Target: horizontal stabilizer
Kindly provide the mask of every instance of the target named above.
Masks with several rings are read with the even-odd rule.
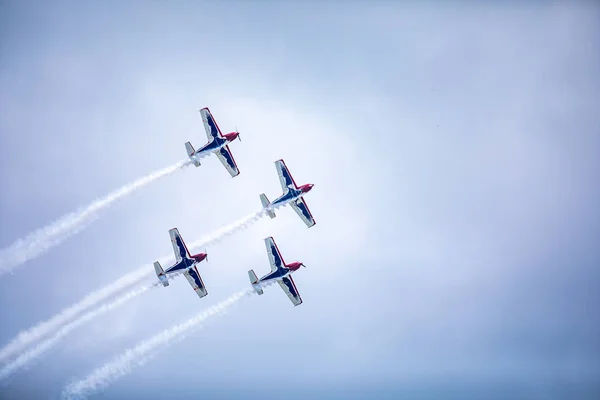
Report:
[[[193,161],[195,166],[197,167],[201,165],[199,161],[197,159],[193,158],[192,158],[195,154],[195,150],[193,146],[191,144],[189,141],[185,143],[186,150],[188,155],[192,161]]]
[[[264,294],[263,293],[263,291],[258,282],[258,279],[256,275],[253,270],[248,271],[248,272],[251,283],[255,291],[260,295]]]
[[[272,219],[276,217],[276,215],[274,211],[268,208],[270,206],[270,202],[265,194],[264,193],[260,195],[261,202],[263,207],[266,211],[267,213],[270,217]]]
[[[161,265],[157,260],[155,263],[154,261],[154,265],[157,276],[163,285],[164,287],[169,286],[169,283],[167,278],[164,274],[164,271]]]

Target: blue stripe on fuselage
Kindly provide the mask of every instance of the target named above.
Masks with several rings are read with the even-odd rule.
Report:
[[[282,267],[266,275],[259,280],[259,282],[262,282],[274,279],[282,278],[290,273],[290,271],[288,268],[284,268]]]
[[[204,146],[197,150],[196,153],[200,153],[210,151],[214,151],[218,149],[228,142],[227,141],[227,140],[223,138],[223,139],[216,137],[211,141]]]
[[[304,193],[300,190],[288,188],[287,192],[272,202],[271,204],[274,205],[285,203],[294,200],[302,195]]]
[[[185,257],[178,263],[177,263],[165,271],[165,273],[168,273],[177,271],[190,268],[194,265],[194,260],[186,257]]]

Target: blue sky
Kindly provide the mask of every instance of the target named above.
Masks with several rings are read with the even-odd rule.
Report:
[[[294,308],[279,288],[269,288],[263,296],[250,298],[102,392],[100,398],[160,397],[279,398],[283,392],[293,398],[560,398],[597,398],[600,392],[599,250],[600,114],[599,8],[590,2],[475,5],[468,3],[381,3],[159,2],[48,3],[31,1],[0,4],[0,247],[137,178],[185,158],[184,142],[190,140],[197,148],[205,139],[198,108],[209,106],[223,131],[240,130],[243,140],[230,146],[242,173],[233,180],[213,156],[198,168],[190,167],[137,192],[115,205],[85,231],[0,280],[0,339],[2,343],[100,287],[170,251],[168,229],[176,226],[188,242],[260,208],[259,192],[275,198],[280,190],[273,161],[283,157],[297,182],[316,184],[307,199],[318,225],[308,230],[290,208],[208,249],[210,261],[200,271],[211,295],[199,301],[183,279],[140,297],[72,333],[57,349],[0,388],[0,398],[57,397],[72,377],[81,378],[123,350],[248,286],[247,269],[262,274],[269,269],[262,238],[274,235],[286,261],[301,260],[309,267],[294,277],[305,303]]]

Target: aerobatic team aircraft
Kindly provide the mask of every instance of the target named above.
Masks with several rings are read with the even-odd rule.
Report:
[[[306,184],[298,187],[295,182],[283,160],[278,160],[275,162],[283,194],[271,203],[263,192],[260,196],[262,204],[268,214],[271,218],[275,218],[274,206],[283,205],[289,203],[299,216],[309,228],[315,225],[315,221],[303,197],[307,193],[313,188],[314,184]]]
[[[204,126],[208,139],[208,143],[196,151],[189,141],[185,143],[186,150],[189,157],[196,167],[200,166],[200,159],[214,152],[221,162],[225,167],[232,177],[237,176],[240,172],[228,146],[229,143],[236,139],[241,140],[239,132],[233,132],[223,135],[215,121],[209,109],[206,107],[200,110]]]
[[[272,237],[269,237],[264,239],[268,254],[271,267],[271,272],[259,279],[252,269],[248,272],[251,283],[254,289],[259,295],[263,295],[262,283],[266,283],[275,279],[295,306],[302,304],[302,300],[292,278],[291,274],[299,269],[304,264],[300,262],[295,262],[288,264],[285,263]]]
[[[169,232],[176,260],[176,263],[165,271],[163,269],[158,261],[154,262],[154,265],[157,276],[164,287],[169,286],[167,275],[184,271],[183,273],[194,290],[200,298],[205,297],[208,293],[197,269],[197,264],[204,260],[208,261],[206,253],[199,253],[195,255],[190,255],[189,251],[186,246],[177,228],[172,228]]]

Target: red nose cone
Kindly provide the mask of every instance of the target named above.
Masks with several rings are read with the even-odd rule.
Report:
[[[295,271],[299,269],[301,267],[302,263],[298,262],[294,262],[287,265],[287,266],[290,270]]]
[[[204,253],[200,253],[193,256],[193,258],[198,262],[200,262],[207,258],[205,257],[208,256]]]
[[[231,133],[224,135],[229,142],[231,142],[237,138],[238,138],[239,134],[239,132],[231,132]]]

